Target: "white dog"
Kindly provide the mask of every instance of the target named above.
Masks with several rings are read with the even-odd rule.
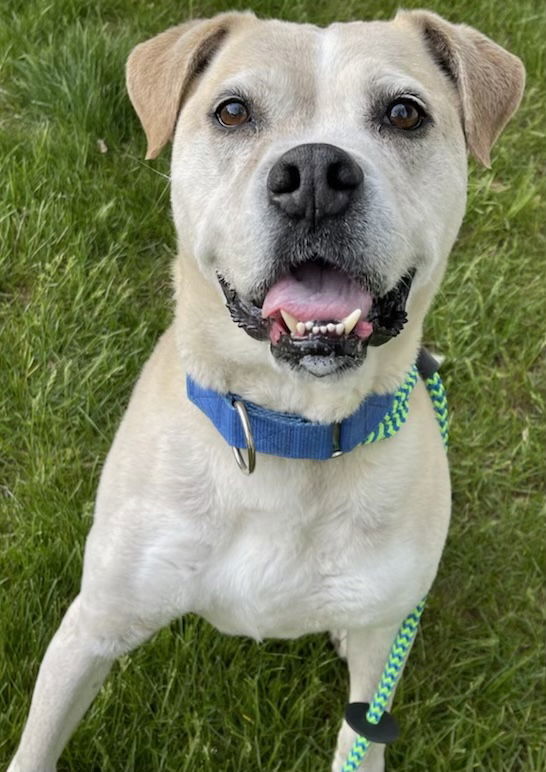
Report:
[[[440,282],[464,214],[468,151],[487,166],[492,144],[519,104],[525,79],[522,62],[476,31],[424,11],[400,12],[392,22],[334,24],[328,28],[260,20],[250,13],[229,13],[180,25],[136,47],[127,64],[128,90],[148,138],[148,158],[154,158],[172,137],[172,204],[179,245],[175,267],[176,315],[145,367],[107,459],[98,493],[95,518],[86,546],[81,592],[69,609],[42,662],[27,723],[10,772],[52,772],[67,740],[102,684],[115,657],[134,648],[175,617],[196,611],[224,632],[255,637],[293,637],[312,632],[344,631],[352,701],[370,701],[398,626],[432,585],[446,536],[451,505],[447,462],[431,403],[422,381],[412,390],[407,421],[393,437],[351,449],[343,446],[343,423],[372,395],[390,394],[401,385],[416,360],[425,315]],[[251,415],[246,444],[257,431],[255,405],[272,415],[293,413],[332,434],[331,459],[316,460],[313,449],[284,448],[259,446],[254,474],[242,475],[220,430],[186,394],[186,375],[192,387],[229,412],[237,394],[236,421]],[[339,771],[356,733],[343,721],[332,768]],[[361,769],[384,770],[382,746],[374,744]],[[238,462],[253,465],[243,452]]]

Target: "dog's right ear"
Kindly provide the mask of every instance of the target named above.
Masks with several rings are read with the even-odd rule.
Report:
[[[256,18],[251,12],[239,13],[230,11],[208,19],[192,20],[168,30],[136,46],[128,58],[126,70],[127,89],[134,108],[143,126],[148,142],[146,159],[154,159],[173,135],[178,115],[184,99],[194,79],[202,73],[227,36],[235,27]]]

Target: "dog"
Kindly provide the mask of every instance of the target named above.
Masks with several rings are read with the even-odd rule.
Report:
[[[392,437],[319,459],[252,450],[252,421],[244,428],[250,405],[313,425],[337,427],[372,395],[390,395],[399,388],[416,361],[425,316],[440,283],[465,210],[468,152],[487,167],[491,147],[519,104],[525,82],[522,61],[475,30],[424,11],[401,11],[390,22],[350,22],[324,28],[256,18],[252,13],[224,13],[210,19],[189,21],[135,47],[127,61],[127,89],[148,140],[147,159],[154,159],[172,139],[172,209],[179,247],[174,269],[176,315],[143,370],[107,458],[98,489],[94,522],[87,540],[80,593],[69,608],[43,659],[28,719],[9,772],[51,772],[69,738],[118,656],[132,650],[177,616],[194,611],[228,634],[284,638],[329,631],[342,638],[350,675],[350,701],[370,701],[400,622],[430,590],[448,531],[450,496],[448,465],[429,396],[421,380],[411,392],[406,423]],[[234,450],[191,396],[191,385],[235,404],[246,441]],[[331,769],[339,772],[356,735],[343,720]],[[374,743],[361,768],[370,772],[384,770],[383,746]]]

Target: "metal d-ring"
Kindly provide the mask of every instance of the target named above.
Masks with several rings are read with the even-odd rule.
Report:
[[[340,422],[333,425],[332,442],[333,450],[331,454],[330,458],[336,458],[340,456],[344,455],[344,451],[340,448],[341,426]]]
[[[248,413],[245,404],[238,400],[234,400],[233,405],[237,412],[241,422],[247,449],[247,459],[246,463],[239,447],[232,447],[236,462],[239,468],[244,474],[249,475],[254,472],[256,461],[256,454],[255,445]]]

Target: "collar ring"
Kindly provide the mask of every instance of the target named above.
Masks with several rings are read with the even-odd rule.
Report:
[[[330,458],[336,458],[344,455],[344,451],[342,450],[340,445],[341,429],[341,423],[337,422],[333,424],[332,437],[332,450]]]
[[[248,476],[254,472],[256,463],[256,452],[254,439],[248,413],[245,404],[239,400],[233,400],[233,405],[236,410],[240,420],[246,444],[247,454],[246,462],[239,447],[232,447],[233,452],[237,465],[244,475]]]

